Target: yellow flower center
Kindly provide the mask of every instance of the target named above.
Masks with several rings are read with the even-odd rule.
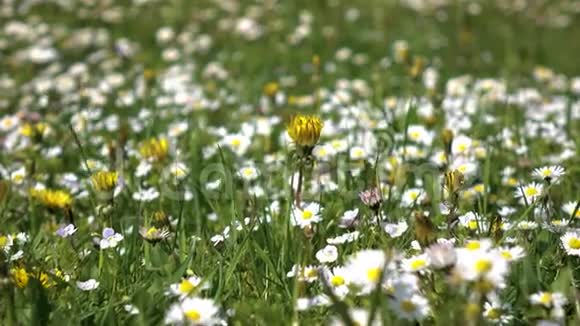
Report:
[[[151,237],[158,231],[156,227],[152,227],[148,229],[146,233],[146,236]]]
[[[546,169],[541,172],[541,174],[545,177],[551,176],[552,173],[551,172],[549,169]]]
[[[489,272],[492,268],[493,267],[493,263],[490,260],[486,259],[480,259],[476,261],[475,266],[475,270],[479,273],[485,273]]]
[[[478,224],[476,220],[472,220],[468,221],[468,228],[471,230],[476,230],[478,225]],[[479,244],[478,242],[478,247],[473,249],[479,249]],[[466,247],[469,249],[472,249],[468,247]]]
[[[466,249],[471,250],[477,250],[481,248],[481,243],[478,241],[469,241],[465,246]],[[470,223],[473,222],[475,222],[475,227],[477,227],[477,225],[476,221],[470,221]]]
[[[317,276],[317,270],[313,268],[311,268],[307,270],[306,269],[305,276],[309,278],[313,278]]]
[[[576,238],[571,238],[568,242],[569,247],[572,249],[580,249],[580,239]]]
[[[416,200],[418,198],[419,194],[416,192],[411,192],[409,195],[409,196],[412,200]]]
[[[530,197],[538,195],[538,190],[536,188],[532,187],[525,189],[525,195],[528,197]]]
[[[235,148],[239,147],[241,145],[241,141],[237,138],[235,138],[231,141],[231,145]]]
[[[508,251],[502,251],[501,254],[503,258],[507,260],[511,260],[513,259],[513,255]]]
[[[311,211],[307,210],[303,211],[303,219],[307,220],[311,219],[314,215]]]
[[[380,268],[376,267],[372,268],[371,267],[368,271],[367,269],[367,279],[374,283],[378,282],[380,275],[381,271]]]
[[[416,270],[417,270],[426,266],[426,261],[423,259],[414,259],[410,264],[411,269]]]
[[[495,308],[492,308],[488,310],[486,315],[488,319],[497,320],[501,316],[501,312],[499,309]]]
[[[12,127],[14,125],[14,121],[11,119],[4,119],[3,121],[2,119],[2,123],[3,127],[8,128]]]
[[[333,275],[330,281],[332,285],[336,287],[336,286],[340,286],[344,284],[345,283],[345,279],[341,276],[337,275]]]
[[[4,248],[6,245],[8,241],[8,240],[7,236],[0,236],[0,248]]]
[[[416,310],[416,306],[412,301],[408,300],[403,300],[400,305],[402,311],[409,313],[413,312]]]
[[[195,288],[195,286],[189,281],[185,279],[181,281],[181,282],[179,285],[179,292],[187,294],[191,293]]]
[[[542,293],[539,299],[539,302],[545,305],[549,305],[551,303],[552,299],[552,294],[548,292],[543,292],[545,293]]]
[[[419,139],[420,135],[421,135],[420,132],[416,131],[412,132],[411,131],[410,135],[409,135],[412,140],[416,140]]]
[[[196,322],[200,320],[201,319],[201,315],[200,312],[194,309],[192,309],[185,312],[185,316],[191,321]]]

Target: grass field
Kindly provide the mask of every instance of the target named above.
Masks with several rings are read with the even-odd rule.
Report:
[[[580,316],[580,2],[572,0],[472,0],[252,0],[0,0],[0,325],[578,325]]]

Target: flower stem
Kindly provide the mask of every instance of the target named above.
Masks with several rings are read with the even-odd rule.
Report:
[[[301,162],[299,166],[298,177],[298,181],[297,188],[295,196],[295,204],[299,209],[301,206],[301,196],[303,180],[304,168],[304,166]]]

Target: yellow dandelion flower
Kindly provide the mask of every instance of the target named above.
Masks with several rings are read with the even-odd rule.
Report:
[[[31,138],[38,139],[42,137],[48,129],[48,128],[47,124],[39,122],[39,123],[32,124],[28,123],[23,124],[20,130],[21,135]]]
[[[64,191],[60,190],[44,189],[31,189],[30,194],[33,198],[37,200],[43,205],[50,209],[61,209],[70,208],[72,201],[72,196],[68,193]]]
[[[37,278],[41,285],[45,288],[49,288],[55,285],[56,284],[50,277],[46,272],[41,272],[37,274],[35,278]]]
[[[300,114],[293,117],[292,118],[287,128],[287,131],[292,140],[298,145],[302,146],[311,147],[315,145],[318,141],[323,127],[323,123],[319,117],[311,115],[302,115]]]
[[[139,151],[142,157],[145,159],[153,161],[163,161],[168,155],[169,146],[167,139],[163,138],[151,138],[140,144]]]
[[[113,190],[117,184],[118,178],[118,173],[114,171],[110,172],[111,171],[100,171],[95,173],[91,176],[91,180],[93,187],[96,191],[103,192],[108,192]]]
[[[279,88],[279,87],[278,83],[274,82],[269,82],[264,86],[263,91],[267,96],[273,96],[278,92]]]
[[[26,287],[28,283],[29,279],[29,277],[27,272],[24,268],[18,267],[20,268],[13,268],[11,271],[11,275],[13,280],[17,287],[22,288]]]

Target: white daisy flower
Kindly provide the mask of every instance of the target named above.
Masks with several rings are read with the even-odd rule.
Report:
[[[425,197],[425,194],[423,190],[419,188],[410,188],[405,191],[402,196],[401,201],[401,205],[406,207],[410,207],[423,201]]]
[[[346,267],[348,269],[351,276],[351,282],[359,287],[362,293],[369,293],[381,282],[380,278],[383,273],[383,267],[385,269],[386,257],[383,251],[379,250],[369,250],[360,251],[351,256],[348,261]]]
[[[547,292],[542,291],[535,293],[530,296],[530,302],[535,305],[541,305],[547,308],[558,307],[564,306],[567,302],[566,297],[562,294],[558,292]]]
[[[391,307],[395,312],[399,318],[409,320],[416,320],[420,321],[427,317],[431,312],[428,301],[426,298],[418,294],[414,294],[409,297],[399,298],[389,301]]]
[[[473,142],[472,139],[464,135],[457,135],[453,140],[451,150],[454,155],[466,155],[470,151]]]
[[[149,202],[154,200],[159,197],[160,194],[155,188],[152,187],[148,188],[142,189],[134,193],[133,192],[132,198],[137,201]]]
[[[330,143],[335,153],[342,153],[347,151],[348,149],[348,142],[345,140],[339,139],[335,139],[337,140],[332,140]]]
[[[185,298],[185,299],[170,306],[169,310],[165,318],[165,324],[178,325],[215,325],[221,321],[217,316],[219,310],[213,300],[200,298]]]
[[[509,304],[501,304],[497,299],[492,301],[484,303],[484,308],[483,315],[485,319],[494,324],[507,325],[511,323],[514,317],[506,314],[511,308]]]
[[[248,181],[252,181],[258,178],[259,174],[259,173],[258,169],[252,166],[248,166],[241,168],[238,172],[238,174],[243,180]]]
[[[430,146],[433,140],[434,136],[433,132],[427,130],[424,126],[420,125],[409,125],[407,129],[407,136],[411,141],[425,145]]]
[[[525,249],[519,246],[515,246],[510,248],[504,247],[498,249],[501,255],[506,261],[510,262],[518,260],[524,257],[525,255]]]
[[[560,179],[565,173],[564,168],[558,165],[554,165],[550,166],[546,166],[534,169],[532,176],[538,179],[543,180],[550,182],[557,183]]]
[[[331,159],[336,153],[334,148],[331,145],[327,144],[324,144],[315,146],[312,152],[312,154],[317,160],[322,161],[327,161]]]
[[[575,202],[570,201],[570,202],[565,203],[562,207],[562,210],[566,213],[567,213],[571,218],[573,214],[575,214],[574,218],[580,218],[580,208],[574,212],[579,203]]]
[[[456,274],[463,279],[469,281],[474,281],[482,279],[489,281],[496,287],[503,284],[505,276],[508,271],[508,264],[498,251],[494,250],[487,251],[483,250],[477,250],[457,249],[457,263],[455,267]]]
[[[231,134],[226,136],[222,139],[221,143],[225,146],[229,148],[235,153],[240,156],[244,155],[248,149],[251,143],[250,138],[244,135],[240,134]]]
[[[171,284],[169,288],[169,293],[176,296],[185,297],[189,296],[193,294],[198,290],[207,288],[209,284],[203,283],[202,279],[194,275],[183,279],[178,283]]]
[[[83,291],[90,291],[94,290],[98,288],[100,283],[94,279],[89,279],[89,280],[82,282],[84,281],[77,281],[76,284],[79,289]]]
[[[340,219],[339,223],[339,227],[343,228],[347,228],[353,226],[353,225],[356,221],[359,211],[358,209],[352,209],[354,210],[349,210],[345,211]]]
[[[407,259],[403,259],[401,262],[401,266],[404,271],[409,272],[418,272],[426,270],[429,266],[430,264],[429,258],[426,254],[422,254],[420,255],[414,256]]]
[[[383,229],[390,237],[395,238],[399,237],[408,229],[408,225],[406,221],[402,221],[398,223],[387,223],[383,225]]]
[[[532,203],[533,202],[541,196],[543,191],[543,187],[540,183],[533,182],[526,185],[519,187],[515,192],[515,197],[518,198],[525,198],[525,199],[528,203]]]
[[[355,146],[351,148],[349,152],[350,159],[354,161],[367,159],[368,154],[364,147],[359,146]]]
[[[569,231],[564,234],[561,238],[562,244],[568,255],[576,256],[580,256],[580,232],[578,231]]]
[[[304,203],[302,208],[294,207],[292,213],[292,217],[290,220],[292,225],[296,225],[302,228],[309,226],[314,223],[317,223],[321,221],[321,214],[320,216],[321,208],[318,203]]]
[[[186,178],[189,173],[189,170],[185,164],[181,162],[175,162],[170,165],[169,170],[170,175],[173,180],[180,181]]]
[[[328,245],[318,251],[317,252],[315,256],[317,260],[321,263],[331,263],[336,261],[338,257],[338,250],[336,246],[332,245]]]
[[[369,325],[370,313],[363,309],[355,308],[357,309],[349,309],[348,313],[354,325]],[[345,325],[341,318],[334,318],[329,325],[334,326],[341,326]],[[382,324],[379,319],[375,317],[373,322],[372,322],[371,326],[379,326]]]
[[[429,259],[430,265],[435,268],[445,268],[454,265],[456,261],[457,257],[455,249],[453,243],[447,242],[440,242],[433,244],[426,249],[425,248],[425,253]]]
[[[334,294],[343,299],[349,292],[350,279],[351,279],[350,271],[347,268],[339,266],[332,269],[332,273],[330,270],[326,269],[324,274],[326,279]]]

